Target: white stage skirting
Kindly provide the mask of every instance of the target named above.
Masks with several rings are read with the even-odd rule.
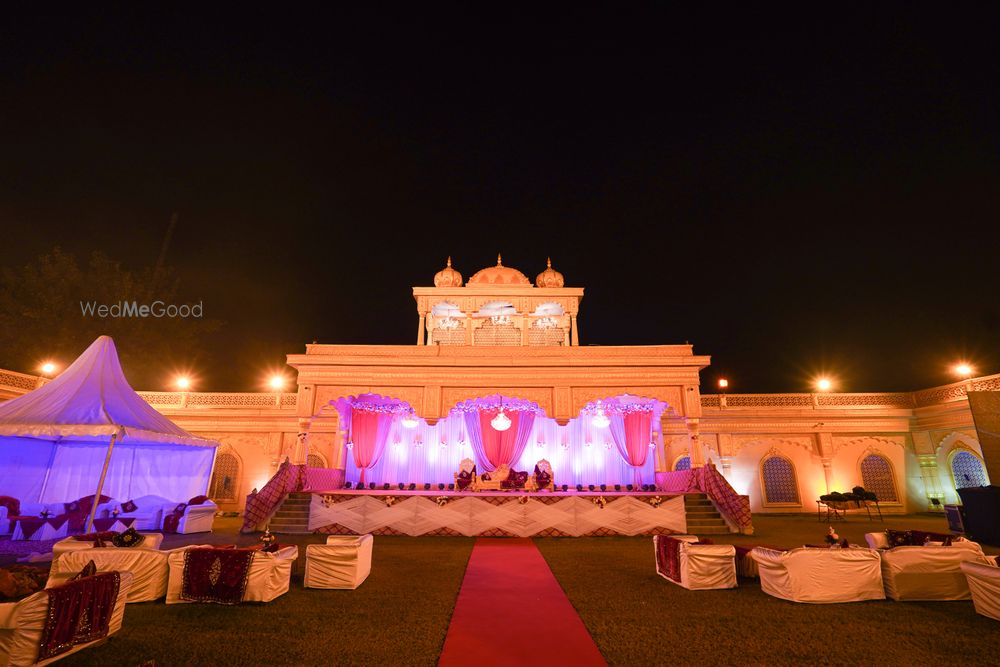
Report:
[[[686,519],[683,495],[631,494],[502,494],[438,495],[428,492],[412,494],[383,492],[312,494],[308,527],[311,532],[337,534],[394,534],[411,535],[509,536],[524,537],[539,536],[642,535],[686,533]],[[594,502],[601,496],[607,503],[602,507]],[[651,502],[657,496],[661,501],[657,507]],[[437,498],[447,499],[441,505]]]

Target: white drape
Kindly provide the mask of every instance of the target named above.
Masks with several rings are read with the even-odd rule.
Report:
[[[95,493],[108,448],[108,442],[92,441],[60,441],[56,443],[28,438],[0,438],[0,446],[5,452],[4,464],[0,469],[0,488],[3,494],[16,497],[23,502],[65,502]],[[180,502],[205,492],[215,453],[215,448],[178,445],[134,444],[115,444],[102,494],[121,500],[148,495],[156,495]]]

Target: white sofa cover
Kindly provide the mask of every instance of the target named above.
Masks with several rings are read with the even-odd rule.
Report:
[[[243,602],[269,602],[289,590],[292,563],[298,558],[298,547],[294,545],[279,549],[276,553],[255,552],[250,568]],[[182,589],[184,564],[184,551],[191,548],[208,547],[212,545],[196,545],[170,551],[167,559],[169,571],[166,600],[166,604],[186,603],[192,602],[180,598]]]
[[[188,533],[211,532],[215,515],[218,511],[218,505],[210,500],[206,500],[203,504],[197,505],[188,505],[185,509],[183,514],[178,524],[177,533]],[[175,507],[180,503],[176,503],[171,507]],[[171,510],[166,511],[168,514]]]
[[[328,536],[326,544],[318,545],[314,544],[306,546],[306,559],[304,581],[304,587],[309,588],[334,589],[355,589],[363,583],[371,571],[371,562],[373,546],[373,535],[367,534],[359,536]]]
[[[39,645],[48,611],[48,595],[44,591],[40,591],[17,602],[7,603],[0,603],[0,665],[7,667],[19,667],[31,665],[47,665],[95,644],[103,643],[104,639],[78,645],[67,651],[48,660],[37,662]],[[126,601],[129,594],[133,577],[129,572],[121,572],[120,577],[119,593],[109,622],[108,637],[121,630]]]
[[[866,548],[796,548],[785,552],[757,546],[749,554],[758,564],[762,590],[769,595],[794,602],[815,603],[838,603],[885,599],[878,551]]]
[[[171,552],[140,547],[130,548],[105,547],[65,552],[52,562],[47,586],[55,586],[68,580],[82,570],[93,559],[98,572],[118,571],[131,573],[133,578],[128,598],[128,603],[150,601],[162,598],[166,594],[168,571],[167,559]]]
[[[155,495],[146,495],[132,500],[136,506],[136,510],[132,512],[124,512],[121,507],[122,503],[128,502],[128,499],[121,501],[116,501],[103,505],[104,511],[99,511],[98,516],[102,518],[111,518],[114,508],[119,510],[118,518],[134,518],[133,527],[139,531],[159,531],[162,527],[163,514],[170,511],[180,503]]]
[[[71,551],[89,550],[94,548],[95,543],[91,541],[85,541],[74,539],[76,538],[71,536],[57,542],[53,546],[53,559],[57,559],[64,553]],[[158,550],[162,543],[163,535],[159,533],[140,533],[146,537],[141,546],[136,548]],[[105,548],[115,548],[110,542],[110,540],[105,540]]]
[[[974,604],[977,613],[996,620],[1000,620],[1000,567],[976,562],[964,561],[959,565],[966,577]]]
[[[893,600],[968,600],[971,595],[966,577],[962,571],[960,564],[967,561],[984,564],[990,563],[977,542],[964,541],[955,543],[951,546],[901,546],[881,551],[882,561],[881,566],[886,595]]]
[[[737,581],[735,563],[735,547],[731,545],[695,544],[698,540],[698,536],[670,535],[681,542],[678,553],[680,581],[676,581],[661,570],[659,560],[656,560],[657,574],[669,581],[691,590],[703,590],[737,588]],[[654,558],[659,539],[665,536],[654,536]]]

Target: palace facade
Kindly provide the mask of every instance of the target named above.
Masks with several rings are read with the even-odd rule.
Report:
[[[956,487],[988,484],[989,475],[968,404],[968,391],[1000,391],[1000,375],[978,378],[921,391],[896,393],[748,394],[702,394],[699,377],[711,358],[695,354],[692,345],[580,347],[576,320],[585,289],[564,286],[564,277],[549,265],[533,282],[498,258],[497,265],[477,272],[466,283],[451,262],[434,277],[434,287],[413,287],[419,325],[414,345],[307,345],[304,354],[289,354],[286,362],[298,372],[296,393],[139,392],[148,402],[191,433],[220,441],[210,494],[225,510],[240,510],[248,493],[266,482],[285,458],[319,467],[350,469],[349,438],[335,404],[338,399],[370,392],[406,401],[443,450],[464,445],[446,436],[443,425],[454,407],[466,400],[496,394],[535,403],[546,417],[528,445],[528,456],[578,463],[552,456],[560,445],[569,453],[574,445],[601,447],[600,436],[578,426],[597,402],[625,395],[656,399],[666,405],[654,427],[651,465],[660,472],[714,464],[739,493],[749,495],[754,513],[812,512],[821,494],[862,485],[878,494],[883,512],[934,511],[957,500]],[[0,370],[0,400],[32,390],[43,381],[33,376]],[[412,438],[396,446],[419,447],[425,443]],[[999,461],[991,461],[994,480],[1000,477]]]

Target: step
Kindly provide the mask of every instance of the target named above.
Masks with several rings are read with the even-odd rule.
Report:
[[[306,507],[310,506],[311,502],[310,500],[300,499],[286,499],[283,503],[283,505],[287,506]]]
[[[283,507],[283,506],[275,513],[276,515],[293,516],[304,516],[308,517],[310,513],[309,508],[301,508],[303,509]]]
[[[690,527],[688,531],[700,535],[704,535],[708,534],[715,535],[729,534],[730,532],[727,526],[714,526]]]

